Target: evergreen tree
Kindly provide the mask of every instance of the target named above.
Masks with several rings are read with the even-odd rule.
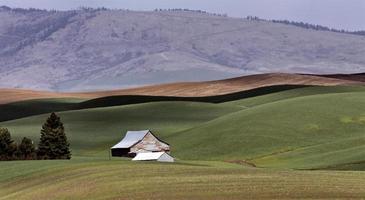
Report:
[[[37,153],[38,159],[71,159],[71,154],[69,148],[69,143],[68,143],[63,124],[58,116],[53,112],[42,127],[40,140]]]
[[[0,160],[13,160],[15,157],[15,153],[17,149],[17,146],[11,138],[11,135],[7,128],[0,128]]]
[[[35,151],[35,147],[33,141],[31,139],[24,137],[21,142],[19,146],[18,147],[18,158],[24,160],[33,160],[36,156]]]

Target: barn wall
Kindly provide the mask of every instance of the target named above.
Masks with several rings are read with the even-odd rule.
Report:
[[[169,152],[170,149],[168,145],[161,142],[150,133],[148,133],[144,138],[144,139],[132,147],[130,151],[134,153],[153,151],[151,152],[162,151]]]

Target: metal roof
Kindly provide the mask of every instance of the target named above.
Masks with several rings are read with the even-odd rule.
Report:
[[[123,139],[118,143],[112,147],[112,149],[121,148],[129,148],[131,147],[142,140],[145,136],[147,134],[151,131],[148,130],[145,130],[141,131],[128,131]]]

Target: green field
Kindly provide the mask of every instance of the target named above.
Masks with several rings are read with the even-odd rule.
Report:
[[[174,137],[169,138],[171,142],[175,144],[176,152],[179,157],[190,159],[200,159],[207,158],[215,160],[238,159],[248,159],[259,166],[266,167],[295,168],[304,169],[323,168],[350,163],[355,163],[365,161],[365,109],[365,93],[361,92],[351,93],[327,94],[302,97],[279,101],[248,108],[238,112],[221,117],[180,133]]]
[[[354,87],[338,86],[336,87],[308,87],[276,92],[268,94],[219,103],[211,103],[179,101],[168,101],[75,110],[67,106],[67,100],[45,100],[49,106],[54,101],[63,102],[64,107],[54,107],[68,111],[58,113],[64,122],[74,158],[70,161],[17,161],[0,163],[0,199],[98,199],[200,199],[305,198],[360,198],[365,197],[365,152],[365,87]],[[141,130],[150,128],[157,136],[171,144],[173,156],[179,161],[173,164],[145,163],[136,163],[115,158],[109,160],[109,148],[120,140],[127,130]],[[41,126],[49,114],[43,114],[0,123],[0,127],[8,127],[16,141],[25,136],[29,137],[37,142]],[[253,167],[235,164],[244,160],[257,166]],[[5,114],[12,113],[10,108]],[[36,110],[42,104],[37,103]]]
[[[248,168],[233,164],[226,164],[218,162],[181,162],[173,164],[143,163],[136,163],[128,161],[101,161],[76,158],[70,161],[27,161],[5,162],[0,164],[1,172],[8,171],[0,174],[0,199],[17,199],[21,200],[36,199],[126,199],[130,200],[137,199],[194,199],[199,200],[210,199],[291,199],[295,198],[320,199],[333,199],[340,198],[344,199],[361,198],[365,197],[365,174],[361,172],[327,171],[301,171]]]
[[[183,130],[213,119],[223,115],[237,111],[239,108],[235,106],[228,106],[203,103],[183,102],[164,102],[160,103],[152,103],[102,108],[88,109],[84,110],[63,112],[59,114],[65,124],[66,129],[72,148],[74,155],[90,156],[101,155],[107,156],[110,147],[121,140],[127,130],[140,130],[151,129],[163,139],[177,131]],[[42,124],[48,116],[47,114],[1,123],[0,125],[6,127],[12,132],[14,137],[20,138],[27,136],[36,141],[39,137],[40,129]]]

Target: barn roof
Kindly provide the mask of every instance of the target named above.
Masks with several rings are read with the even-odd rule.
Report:
[[[123,139],[118,143],[112,147],[112,149],[119,148],[129,148],[131,147],[142,140],[145,136],[147,134],[151,131],[148,130],[145,130],[141,131],[128,131]]]

